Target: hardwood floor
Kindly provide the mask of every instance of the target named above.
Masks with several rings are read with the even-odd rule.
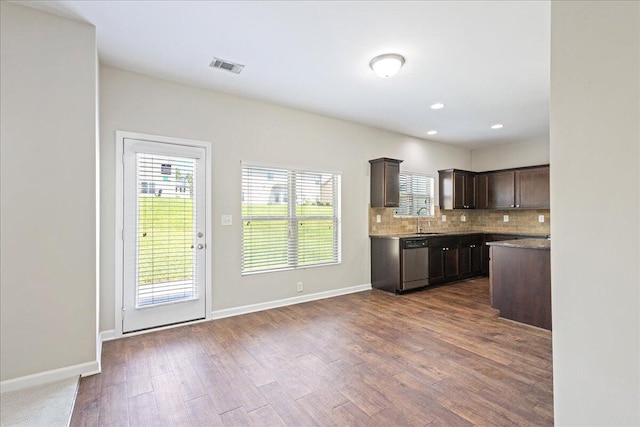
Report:
[[[488,280],[483,278],[400,296],[375,290],[105,342],[103,347],[102,374],[82,378],[72,418],[71,426],[117,425],[144,426],[176,425],[181,426],[361,426],[553,426],[551,333],[499,319],[495,310],[490,308]]]

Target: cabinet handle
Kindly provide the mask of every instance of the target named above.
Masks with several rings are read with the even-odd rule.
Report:
[[[519,208],[521,206],[519,204],[515,206]]]
[[[512,203],[511,207],[515,207]]]
[[[475,245],[470,245],[470,248],[474,248],[477,246]]]

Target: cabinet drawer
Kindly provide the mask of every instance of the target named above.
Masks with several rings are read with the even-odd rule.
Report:
[[[457,247],[460,241],[459,237],[435,237],[433,238],[429,238],[429,247]]]
[[[463,247],[467,247],[473,245],[479,246],[483,244],[484,242],[484,236],[483,234],[479,234],[477,235],[469,235],[461,236],[460,239],[460,246]]]

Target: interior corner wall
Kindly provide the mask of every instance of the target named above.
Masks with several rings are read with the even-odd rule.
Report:
[[[503,169],[546,164],[550,164],[549,141],[548,137],[538,139],[501,144],[492,146],[473,149],[471,155],[472,171],[483,171]]]
[[[82,366],[89,369],[97,367],[96,330],[96,121],[97,53],[94,27],[3,0],[0,4],[1,18],[0,76],[1,222],[0,288],[1,292],[1,378],[4,383],[53,371]]]
[[[551,230],[553,240],[551,256],[552,272],[554,399],[555,424],[561,426],[640,426],[640,104],[640,3],[608,1],[553,1],[551,5],[551,123],[550,127],[551,177],[551,208],[554,214]]]
[[[212,305],[214,311],[261,303],[266,303],[297,296],[296,281],[304,282],[305,295],[370,284],[368,221],[369,187],[369,160],[385,156],[403,160],[401,170],[427,173],[436,176],[438,168],[470,168],[470,153],[468,149],[427,141],[323,116],[154,78],[103,65],[100,69],[101,197],[102,212],[101,243],[101,331],[107,331],[115,329],[115,140],[116,130],[212,142],[212,186],[211,197],[213,223],[212,236]],[[342,264],[305,269],[241,276],[241,160],[342,172]],[[232,214],[233,226],[220,226],[220,217],[224,214]]]

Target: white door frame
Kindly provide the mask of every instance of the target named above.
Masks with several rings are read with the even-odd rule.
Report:
[[[115,321],[114,338],[119,338],[123,336],[122,314],[123,300],[123,255],[124,251],[123,242],[124,214],[124,169],[123,165],[124,147],[124,139],[134,139],[152,142],[170,143],[204,148],[205,152],[206,171],[205,178],[205,191],[207,192],[206,223],[205,245],[209,249],[213,247],[212,242],[212,158],[211,153],[212,147],[210,142],[122,131],[116,131],[115,184],[115,274],[114,282],[115,288]],[[212,320],[212,260],[211,251],[208,249],[206,258],[205,295],[205,320]],[[166,326],[152,329],[145,331],[128,334],[127,336],[167,328]],[[185,325],[184,324],[169,326],[170,327]]]

